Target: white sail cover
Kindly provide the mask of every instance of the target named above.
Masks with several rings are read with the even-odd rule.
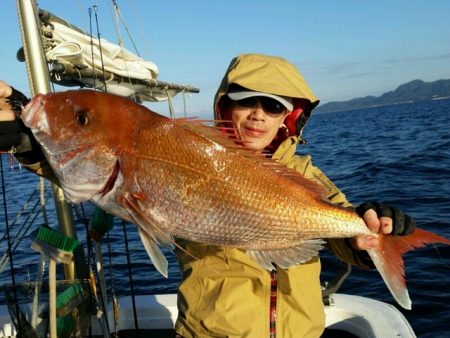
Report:
[[[114,73],[126,78],[128,77],[143,80],[156,79],[160,72],[154,62],[146,61],[132,53],[126,49],[115,44],[111,43],[104,39],[100,40],[102,56],[100,52],[99,40],[83,34],[77,31],[57,22],[52,22],[54,29],[52,32],[52,41],[56,45],[46,53],[48,60],[56,60],[69,62],[73,64],[83,64],[100,69],[102,68],[102,58],[104,69],[109,72]]]
[[[75,27],[65,23],[63,19],[50,17],[42,27],[43,31],[44,47],[48,63],[55,62],[74,66],[76,70],[89,68],[104,71],[107,75],[106,84],[108,92],[126,97],[135,96],[142,100],[153,101],[160,101],[167,100],[168,96],[172,97],[182,90],[190,91],[190,86],[178,85],[157,81],[159,73],[158,67],[153,62],[147,61],[118,45],[109,42],[103,38],[99,40],[87,34]],[[103,83],[96,78],[75,75],[76,80],[87,86],[102,89]]]

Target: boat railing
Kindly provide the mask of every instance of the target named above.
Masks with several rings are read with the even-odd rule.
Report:
[[[331,295],[336,293],[340,288],[345,280],[350,274],[352,270],[352,268],[350,264],[342,261],[338,261],[337,265],[338,269],[335,275],[331,281],[326,281],[322,283],[322,297],[324,305],[331,305],[332,301]]]

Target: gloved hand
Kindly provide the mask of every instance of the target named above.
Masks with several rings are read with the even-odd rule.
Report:
[[[25,105],[30,101],[24,94],[17,90],[12,87],[3,81],[0,80],[0,110],[5,111],[9,110],[15,113],[16,116],[19,116],[24,105]]]
[[[393,235],[398,235],[403,236],[411,234],[415,230],[416,224],[413,218],[399,209],[392,207],[386,205],[381,203],[375,202],[370,202],[368,203],[364,203],[358,206],[355,210],[360,217],[366,220],[367,214],[365,213],[371,209],[375,211],[378,218],[380,219],[384,217],[392,219],[392,230],[390,233]],[[385,226],[385,224],[381,224],[381,227]],[[383,230],[381,228],[380,232]]]
[[[10,149],[19,145],[21,141],[21,133],[23,132],[22,127],[16,117],[20,115],[22,105],[26,104],[28,100],[23,94],[14,89],[3,81],[0,81],[0,150],[7,151]]]
[[[22,107],[27,104],[29,100],[25,95],[11,87],[6,83],[0,80],[0,151],[13,152],[20,162],[27,164],[39,162],[45,159],[40,147],[35,140],[30,130],[25,127],[20,117]]]

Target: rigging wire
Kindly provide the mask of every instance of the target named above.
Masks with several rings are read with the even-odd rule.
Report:
[[[42,177],[39,178],[40,199],[40,205],[42,214],[44,219],[44,223],[48,225],[49,224],[48,219],[46,207],[45,190],[45,179]]]
[[[122,50],[123,46],[123,41],[119,25],[119,16],[120,18],[122,23],[125,28],[128,35],[135,49],[137,55],[140,57],[139,50],[138,52],[137,47],[134,42],[126,24],[119,10],[119,9],[118,5],[116,1],[112,0],[114,13],[113,18],[114,16],[114,24],[116,32],[118,39],[118,44]],[[133,86],[132,79],[130,75],[129,76],[129,72],[127,64],[124,59],[123,65],[124,63],[124,68],[125,68],[128,75],[128,83],[132,86]],[[135,102],[139,101],[137,96],[133,94]]]
[[[27,217],[23,222],[22,226],[17,233],[13,243],[12,244],[12,253],[14,253],[21,242],[25,237],[28,233],[31,227],[35,222],[40,213],[39,209],[35,214],[35,211],[39,204],[39,200],[37,200],[29,213]],[[1,274],[5,266],[9,260],[9,256],[6,251],[0,260],[0,274]],[[12,225],[16,222],[10,223],[10,228],[12,228]],[[31,218],[34,214],[34,216],[31,220]],[[5,234],[4,238],[7,235]]]
[[[20,210],[17,213],[13,221],[9,224],[9,228],[11,229],[14,225],[20,218],[25,211],[25,209],[26,209],[38,190],[39,184],[38,184],[32,192],[27,200],[22,206]],[[6,237],[6,232],[1,239],[0,237],[0,244]],[[36,206],[35,204],[32,211],[33,211]],[[31,212],[29,215],[30,216]]]
[[[110,243],[111,241],[109,230],[106,234],[107,241],[108,257],[109,278],[110,280],[110,287],[113,303],[117,303],[117,298],[115,293],[115,289],[113,273],[112,264],[112,252]],[[114,324],[115,328],[114,333],[115,337],[118,336],[118,317],[117,319],[115,314],[114,317]]]
[[[81,1],[82,0],[77,0],[78,5],[80,14],[82,19],[83,24],[82,27],[87,27],[88,20],[86,16],[86,14],[84,8],[85,8]]]
[[[131,264],[130,253],[128,245],[128,239],[127,235],[126,224],[124,220],[122,220],[122,224],[124,236],[124,240],[126,252],[127,262],[128,272],[130,284],[131,294],[132,298],[133,316],[134,318],[135,328],[138,332],[137,332],[139,336],[139,328],[137,317],[136,301],[135,296],[134,283],[131,268]]]
[[[101,61],[101,67],[103,75],[103,83],[105,92],[107,92],[107,88],[105,72],[103,57],[103,53],[101,45],[101,36],[99,28],[97,9],[97,5],[93,7],[95,16],[97,35],[98,40],[99,44],[99,49]],[[112,258],[110,245],[109,240],[107,244],[109,256],[110,275],[111,287],[110,285],[113,302],[117,302],[114,287],[112,273]],[[91,239],[87,235],[87,239],[90,261],[90,271],[92,272],[95,270],[94,274],[96,274],[97,279],[99,278],[97,270],[92,268],[92,263],[94,260],[94,266],[96,266],[95,262],[95,258],[92,252],[92,246]],[[92,27],[92,8],[89,8],[90,24],[91,48],[92,64],[94,68],[93,36]],[[101,296],[102,302],[102,308],[106,314],[106,305],[104,302],[105,300]],[[115,329],[114,335],[117,335],[118,326],[116,321],[114,321]],[[137,315],[135,309],[134,313],[135,321],[137,324]],[[106,315],[105,317],[108,330],[109,328],[108,319]],[[129,78],[130,84],[131,82],[131,78]],[[88,228],[86,233],[88,234]],[[109,239],[109,232],[108,237]],[[95,79],[94,82],[95,85]]]
[[[119,21],[117,11],[116,12],[116,7],[114,3],[111,4],[112,8],[113,9],[109,8],[111,17],[112,17],[114,24],[114,28],[116,32],[118,42],[118,46],[123,47],[123,41],[121,33],[119,26]]]
[[[133,46],[136,53],[140,58],[141,56],[132,36],[124,19],[120,11],[117,2],[114,0],[110,0],[112,1],[114,10],[116,14],[116,18],[120,18],[120,20],[125,30],[126,31],[131,43]],[[120,44],[119,44],[122,48],[123,42],[119,31],[120,42],[119,40]]]
[[[135,9],[137,8],[136,4],[134,0],[131,1],[131,2],[134,15],[136,19],[137,24],[141,35],[141,40],[142,38],[145,49],[146,54],[148,59],[150,59],[151,55],[148,40],[145,34],[145,30],[143,28],[142,22],[140,18],[140,16],[137,10]]]
[[[94,70],[94,60],[95,62],[94,53],[93,33],[92,24],[92,7],[89,7],[89,11],[88,9],[89,15],[89,33],[90,37],[91,55],[91,59],[93,71],[93,87],[96,88],[96,82],[97,78],[96,73]]]
[[[115,14],[114,16],[115,28],[118,38],[119,47],[123,47],[123,40],[120,31],[120,27],[118,27],[119,19],[125,30],[132,44],[136,54],[141,57],[140,53],[133,38],[121,12],[119,8],[118,4],[116,0],[111,0],[112,4]],[[148,40],[145,35],[144,32],[140,18],[136,10],[135,2],[132,0],[134,16],[136,17],[136,19],[144,44],[149,60],[150,58],[150,54],[148,44]],[[173,104],[172,97],[166,89],[168,103],[168,107],[170,112],[170,117],[175,117],[175,110]],[[139,98],[134,95],[135,101],[139,103]],[[186,103],[184,107],[184,113],[186,117]],[[132,84],[130,76],[129,78],[129,83]],[[127,66],[125,62],[125,69]]]
[[[0,155],[0,163],[1,181],[3,201],[4,215],[4,219],[6,226],[6,231],[8,247],[8,253],[10,258],[9,260],[10,266],[11,276],[13,291],[13,296],[15,307],[16,317],[19,321],[19,307],[17,295],[17,288],[14,270],[14,260],[12,254],[12,247],[10,237],[10,233],[8,223],[8,216],[6,200],[6,187],[4,177],[3,161],[3,157]]]
[[[101,294],[103,292],[101,283],[98,283],[99,279],[98,270],[91,267],[97,266],[97,264],[94,253],[93,254],[92,240],[89,235],[89,224],[88,219],[85,212],[83,203],[80,203],[81,213],[81,222],[85,225],[86,239],[88,254],[89,278],[91,284],[91,288],[94,290],[94,299],[97,306],[101,308],[102,312],[103,322],[99,317],[100,313],[96,314],[100,321],[100,325],[103,332],[110,336],[109,327],[109,321],[107,313],[107,305],[102,297],[100,297],[101,302],[96,292],[97,284]]]
[[[107,94],[107,88],[105,70],[103,56],[101,40],[101,34],[99,29],[98,16],[97,12],[98,8],[95,4],[93,7],[95,20],[96,24],[97,33],[97,37],[99,45],[100,58],[101,62],[101,68],[103,76],[103,77],[102,81],[104,86],[104,90]]]

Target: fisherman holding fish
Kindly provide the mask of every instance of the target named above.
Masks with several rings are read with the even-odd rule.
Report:
[[[325,317],[319,278],[320,272],[320,259],[316,256],[288,269],[275,264],[266,269],[243,250],[223,245],[212,245],[186,239],[177,239],[176,253],[182,274],[178,295],[179,316],[175,328],[179,337],[320,337],[324,329]],[[311,156],[301,156],[296,154],[297,147],[303,144],[302,131],[312,112],[319,102],[295,66],[282,58],[258,54],[242,54],[232,60],[214,99],[215,120],[220,121],[233,121],[233,129],[225,122],[220,122],[225,133],[236,133],[237,142],[246,148],[271,154],[272,159],[322,186],[327,198],[332,204],[351,209],[351,205],[343,194],[320,169],[312,165]],[[16,116],[20,115],[20,106],[26,104],[25,97],[4,82],[0,82],[0,122],[1,150],[10,151],[31,170],[41,175],[49,177],[51,172],[33,136]],[[373,234],[408,235],[414,231],[415,223],[413,219],[398,209],[378,203],[363,203],[355,209]],[[368,269],[373,268],[373,263],[366,251],[379,246],[378,236],[365,234],[348,239],[342,238],[325,239],[327,248],[343,261]]]

